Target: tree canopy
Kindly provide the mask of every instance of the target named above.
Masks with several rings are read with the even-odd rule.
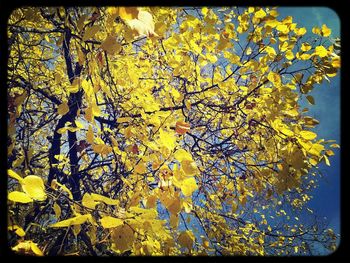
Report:
[[[316,243],[331,251],[335,249],[336,235],[314,216],[308,206],[311,191],[317,186],[320,162],[330,165],[329,157],[335,154],[331,148],[340,147],[335,141],[319,138],[313,129],[320,122],[308,114],[308,109],[301,106],[301,100],[307,100],[311,108],[317,102],[308,93],[324,81],[331,81],[340,68],[339,41],[330,38],[331,30],[325,25],[314,27],[310,33],[295,23],[292,17],[279,18],[277,8],[243,7],[225,8],[165,7],[21,7],[12,12],[8,21],[8,79],[8,244],[17,253],[40,255],[263,255],[314,254]],[[297,215],[309,209],[310,223],[300,223]]]

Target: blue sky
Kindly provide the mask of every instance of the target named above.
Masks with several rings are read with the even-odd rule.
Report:
[[[319,134],[318,138],[333,139],[341,146],[340,139],[340,78],[339,74],[334,78],[330,79],[331,83],[325,82],[321,85],[316,86],[310,94],[315,98],[316,104],[315,106],[305,104],[309,109],[309,115],[314,117],[320,121],[320,123],[315,130]],[[330,227],[334,229],[335,233],[340,233],[340,149],[333,149],[335,156],[330,157],[331,166],[329,167],[324,164],[320,165],[320,168],[325,177],[319,181],[319,187],[313,193],[313,198],[309,204],[316,214],[322,217],[327,217]],[[289,16],[293,16],[293,22],[298,23],[298,26],[306,28],[311,34],[312,27],[316,26],[320,27],[325,24],[332,29],[332,33],[331,37],[340,37],[340,21],[336,13],[331,9],[324,7],[279,7],[280,19]]]

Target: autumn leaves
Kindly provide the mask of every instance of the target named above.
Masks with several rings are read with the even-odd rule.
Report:
[[[22,188],[23,192],[17,191],[13,191],[8,194],[8,199],[14,202],[23,203],[29,203],[35,201],[33,200],[40,201],[44,201],[46,198],[45,188],[44,184],[43,179],[37,176],[33,175],[29,175],[23,178],[17,174],[17,173],[12,170],[8,170],[8,175],[13,178],[17,180],[20,184]]]

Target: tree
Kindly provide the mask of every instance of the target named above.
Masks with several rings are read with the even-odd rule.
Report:
[[[340,67],[339,42],[329,38],[331,31],[326,25],[313,29],[312,39],[305,36],[307,29],[298,27],[291,16],[280,20],[276,8],[188,8],[84,7],[54,8],[20,7],[10,14],[8,26],[8,202],[9,246],[19,253],[42,255],[261,255],[313,254],[315,242],[333,251],[337,237],[318,217],[306,224],[298,222],[296,216],[306,210],[310,191],[317,186],[318,166],[322,161],[330,166],[329,157],[333,155],[332,147],[340,147],[334,141],[321,139],[311,130],[319,123],[300,106],[300,98],[306,98],[311,105],[316,103],[308,93],[318,84],[336,75]]]

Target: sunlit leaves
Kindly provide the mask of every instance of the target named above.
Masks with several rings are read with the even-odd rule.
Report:
[[[131,29],[137,32],[138,36],[158,36],[154,31],[155,29],[152,15],[149,12],[141,10],[139,12],[138,10],[137,18],[130,19],[126,19],[126,23],[130,26]]]
[[[22,178],[12,170],[8,170],[9,175],[14,178],[18,180],[21,185],[24,192],[20,192],[16,191],[9,193],[9,200],[16,202],[26,203],[31,202],[34,200],[40,201],[44,201],[46,198],[45,188],[43,180],[40,177],[33,175],[26,176],[25,178]]]
[[[285,57],[289,60],[292,60],[294,57],[294,55],[292,51],[288,50],[285,55],[287,56]]]
[[[19,181],[20,182],[24,181],[23,180],[23,178],[14,171],[12,169],[8,169],[8,175],[13,178]]]
[[[11,201],[21,203],[28,203],[33,202],[33,199],[26,194],[27,193],[16,191],[14,191],[8,194],[8,199]]]
[[[159,143],[171,151],[175,148],[176,144],[176,138],[173,132],[169,132],[163,129],[160,129],[159,132]]]
[[[73,199],[73,196],[71,192],[67,187],[67,186],[64,185],[60,183],[55,179],[51,181],[51,187],[56,190],[60,190],[59,189],[67,193],[69,198],[72,199]]]
[[[46,199],[46,195],[45,190],[44,183],[41,177],[30,175],[24,178],[21,184],[24,191],[27,195],[35,200],[42,201]]]
[[[326,48],[323,46],[317,46],[315,49],[315,53],[313,54],[317,55],[322,58],[327,56],[328,52]]]
[[[112,228],[117,227],[123,224],[123,220],[113,217],[109,216],[108,216],[104,216],[106,217],[101,218],[100,223],[101,221],[101,225],[105,228]]]
[[[80,225],[84,223],[91,218],[91,214],[87,214],[83,215],[78,215],[74,217],[61,221],[58,222],[51,225],[49,226],[55,228],[63,227],[67,227],[76,225]]]
[[[42,251],[38,246],[37,244],[30,240],[25,240],[27,241],[20,241],[18,244],[11,248],[14,251],[23,253],[31,255],[30,254],[37,256],[43,256],[43,252]]]
[[[273,225],[264,211],[273,211],[281,204],[280,197],[287,201],[283,205],[301,209],[310,198],[304,193],[316,186],[313,179],[320,164],[330,165],[334,153],[328,147],[340,147],[332,141],[317,140],[317,134],[312,130],[319,122],[312,117],[303,115],[309,110],[301,108],[300,101],[315,104],[309,93],[325,80],[335,76],[341,64],[338,41],[327,42],[332,30],[325,25],[312,31],[319,36],[306,36],[306,29],[294,23],[292,17],[279,18],[276,9],[255,7],[223,8],[104,7],[51,9],[24,8],[14,12],[16,19],[10,18],[9,38],[17,44],[10,47],[11,64],[17,68],[9,73],[9,175],[8,201],[10,205],[11,235],[18,238],[40,234],[51,244],[40,245],[46,254],[52,250],[52,233],[68,231],[60,253],[86,253],[146,255],[214,254],[261,255],[279,249],[283,253],[295,245],[294,241],[286,240],[269,243],[271,236],[262,233],[274,233]],[[45,201],[38,204],[41,213],[24,233],[21,207],[35,208],[37,201]],[[19,32],[35,22],[36,29],[46,33]],[[292,211],[276,209],[276,214],[284,221]],[[91,250],[86,248],[80,235],[86,234],[93,246]],[[27,243],[19,251],[34,254],[31,244]],[[69,39],[69,59],[61,50]],[[60,24],[70,31],[72,35],[62,34]],[[70,62],[74,76],[67,76]],[[302,246],[297,246],[297,253],[303,251]],[[51,186],[45,186],[46,176]],[[32,208],[23,214],[32,214]],[[323,38],[314,42],[313,37]],[[201,235],[202,241],[194,242]],[[156,40],[157,33],[163,37]]]
[[[53,207],[55,214],[56,218],[59,219],[61,215],[61,211],[62,211],[59,205],[55,202],[53,206]]]
[[[136,7],[118,7],[116,11],[117,14],[124,20],[131,20],[137,18],[139,11],[140,10]]]
[[[277,87],[281,85],[281,78],[279,74],[272,71],[270,71],[267,77],[269,81],[270,81]]]
[[[186,196],[191,196],[193,192],[197,190],[198,188],[196,181],[193,177],[192,177],[184,179],[181,183],[181,189],[182,193]]]
[[[16,225],[11,225],[13,226],[8,226],[8,230],[15,231],[16,234],[21,237],[24,237],[26,233],[25,232],[20,226]]]
[[[174,154],[174,157],[180,162],[182,162],[184,160],[188,160],[192,161],[193,159],[192,160],[192,155],[190,153],[183,149],[181,149],[177,150]]]
[[[310,44],[306,43],[302,43],[302,44],[300,49],[305,52],[310,50],[312,48]]]
[[[316,138],[317,136],[317,134],[313,132],[309,131],[302,131],[299,133],[301,137],[307,140],[312,140]]]
[[[85,193],[82,199],[82,202],[83,206],[88,207],[86,208],[94,209],[96,205],[96,203],[92,197],[89,193]]]
[[[112,199],[108,197],[98,194],[92,193],[91,196],[94,201],[100,201],[106,203],[104,204],[113,205],[118,205],[120,201]]]
[[[256,18],[262,19],[263,18],[266,16],[266,12],[262,9],[258,10],[260,11],[255,12],[255,14],[254,14]]]
[[[330,28],[329,28],[324,24],[323,23],[321,30],[322,36],[324,37],[328,37],[330,36],[332,32]]]

